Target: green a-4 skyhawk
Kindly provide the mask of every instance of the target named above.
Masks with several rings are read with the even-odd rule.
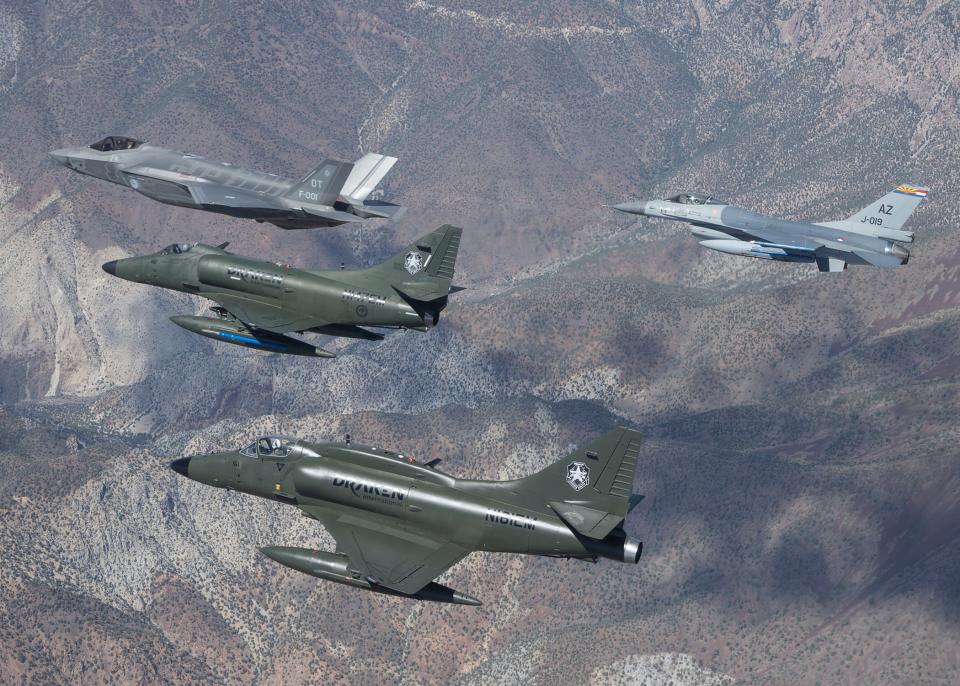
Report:
[[[404,454],[347,443],[312,443],[287,437],[261,437],[240,451],[184,457],[171,463],[172,470],[203,484],[240,491],[294,506],[322,524],[336,541],[336,553],[280,546],[264,547],[261,552],[277,562],[313,576],[367,590],[416,599],[470,605],[481,605],[479,600],[437,583],[433,580],[475,550],[594,560],[601,557],[637,564],[643,546],[624,532],[624,519],[640,498],[632,493],[641,435],[633,430],[618,428],[531,476],[509,481],[483,481],[454,478],[436,469],[439,459],[423,464]]]
[[[384,338],[369,328],[400,328],[424,331],[437,323],[450,293],[459,290],[451,285],[462,229],[447,224],[424,236],[379,266],[358,270],[312,271],[226,253],[226,245],[174,244],[155,254],[128,258],[105,263],[102,268],[110,274],[124,279],[202,296],[216,302],[216,318],[183,315],[170,318],[179,326],[213,339],[265,351],[308,356],[334,357],[332,353],[285,334],[306,332],[372,340]]]

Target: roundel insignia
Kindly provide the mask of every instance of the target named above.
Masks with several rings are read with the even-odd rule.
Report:
[[[357,306],[355,310],[356,314],[360,317],[365,317],[368,312],[367,306],[361,304]]]
[[[406,256],[404,262],[404,268],[412,275],[417,273],[423,268],[423,260],[420,253],[411,251]]]
[[[129,181],[131,187],[135,189],[139,189],[139,181],[135,178],[130,178]]]
[[[576,491],[580,491],[584,488],[589,485],[590,481],[589,476],[590,471],[588,466],[584,463],[580,462],[573,462],[567,467],[566,474],[566,482]]]

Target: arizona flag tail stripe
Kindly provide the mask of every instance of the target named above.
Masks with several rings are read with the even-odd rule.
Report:
[[[895,192],[912,195],[920,197],[925,197],[928,193],[928,189],[914,187],[910,186],[903,185],[896,188]]]

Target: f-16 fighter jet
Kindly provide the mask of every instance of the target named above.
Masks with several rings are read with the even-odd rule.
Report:
[[[480,606],[479,600],[439,584],[433,580],[473,551],[498,552],[596,560],[600,557],[637,564],[643,546],[625,533],[624,518],[642,497],[631,494],[641,434],[621,427],[595,440],[590,445],[528,477],[509,481],[479,481],[454,478],[436,469],[439,459],[422,464],[410,456],[355,444],[311,443],[293,438],[263,436],[239,451],[185,457],[169,464],[175,472],[206,485],[235,490],[292,505],[324,526],[336,541],[336,553],[281,546],[262,548],[262,552],[273,560],[309,575],[371,591],[423,600]]]
[[[614,209],[627,213],[681,221],[692,225],[691,234],[704,240],[699,243],[706,248],[735,255],[789,262],[815,262],[820,272],[841,272],[850,264],[890,268],[908,263],[910,252],[901,244],[910,244],[914,238],[914,233],[902,230],[904,224],[928,192],[926,188],[909,185],[901,185],[877,201],[845,220],[819,223],[808,223],[769,217],[736,207],[703,193],[683,193],[665,200],[630,202],[614,205]]]
[[[198,243],[174,244],[154,254],[111,261],[103,265],[104,271],[119,278],[205,297],[218,303],[213,309],[217,317],[175,316],[170,319],[185,329],[213,339],[265,351],[307,356],[334,357],[331,353],[285,333],[314,333],[379,341],[383,336],[364,327],[426,330],[437,323],[450,293],[461,289],[451,286],[462,229],[446,224],[419,239],[389,260],[372,268],[348,271],[314,271],[233,255],[225,250],[227,243],[215,247]]]
[[[299,180],[248,170],[228,163],[209,160],[199,156],[159,147],[121,136],[109,136],[89,146],[66,148],[51,152],[49,156],[72,170],[125,186],[162,203],[203,210],[270,223],[285,229],[306,229],[332,226],[374,218],[396,218],[404,208],[387,202],[368,200],[369,195],[397,161],[394,157],[369,153],[354,163],[325,159],[312,171]]]

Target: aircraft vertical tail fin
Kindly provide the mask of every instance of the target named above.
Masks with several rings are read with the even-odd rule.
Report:
[[[902,227],[929,192],[926,188],[908,184],[903,184],[873,203],[864,208],[847,219],[840,222],[829,222],[824,225],[847,229],[855,232],[902,242],[913,242],[913,232],[903,231]]]
[[[324,159],[318,166],[290,188],[285,194],[285,198],[309,204],[332,206],[340,196],[341,191],[351,175],[354,167],[353,163],[329,159]]]
[[[367,153],[353,164],[353,167],[340,192],[344,199],[351,204],[362,205],[371,193],[391,169],[398,160],[394,157],[373,153]]]
[[[441,310],[451,290],[462,231],[460,227],[444,224],[432,232],[421,237],[381,264],[371,268],[370,271],[378,273],[389,281],[394,289],[405,299],[419,303],[427,303],[438,302]]]
[[[603,539],[622,523],[635,500],[633,492],[634,474],[639,454],[641,433],[621,427],[609,432],[569,456],[550,465],[541,471],[519,481],[518,490],[523,497],[547,503],[566,523],[579,533],[592,539]]]

